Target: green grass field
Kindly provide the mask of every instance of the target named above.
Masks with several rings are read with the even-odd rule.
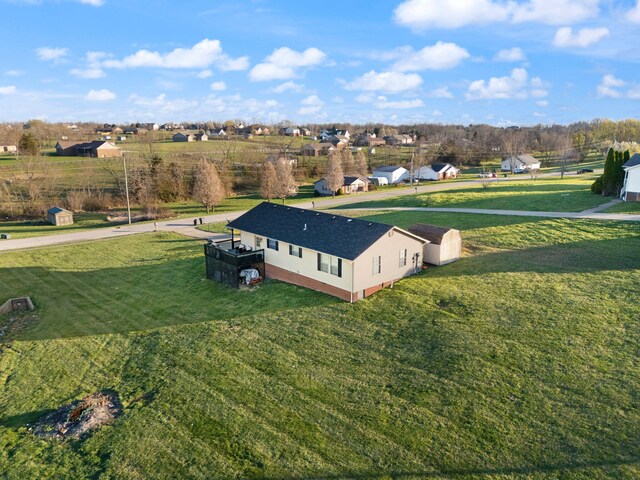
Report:
[[[466,256],[456,264],[428,270],[354,305],[305,289],[273,281],[264,282],[254,291],[234,291],[205,279],[201,244],[173,234],[153,234],[0,255],[0,291],[3,297],[31,295],[40,318],[9,332],[0,349],[0,470],[2,478],[203,478],[329,479],[508,478],[637,478],[640,474],[640,366],[638,362],[640,259],[637,252],[639,224],[404,212],[373,214],[370,218],[406,227],[418,221],[462,228]],[[50,442],[34,438],[26,425],[63,404],[105,387],[117,390],[125,405],[123,417],[80,442]]]
[[[631,202],[627,203],[621,203],[613,206],[604,211],[607,213],[619,213],[636,214],[636,215],[640,214],[640,202]]]
[[[340,208],[369,208],[414,207],[470,208],[485,209],[545,211],[566,211],[577,212],[606,203],[611,199],[593,194],[590,190],[592,180],[584,177],[574,178],[561,179],[557,178],[541,178],[515,182],[498,179],[488,180],[488,189],[479,184],[473,187],[433,193],[424,193],[376,201],[354,203]]]

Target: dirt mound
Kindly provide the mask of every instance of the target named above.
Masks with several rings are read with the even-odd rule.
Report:
[[[116,391],[105,390],[91,394],[81,399],[66,405],[40,419],[34,426],[32,431],[36,435],[43,438],[66,439],[66,438],[79,439],[93,430],[112,422],[122,414],[122,405]]]

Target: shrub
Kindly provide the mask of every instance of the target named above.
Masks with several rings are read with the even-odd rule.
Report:
[[[97,212],[104,211],[110,209],[113,205],[113,200],[111,194],[101,191],[96,192],[88,194],[87,195],[83,202],[82,209],[88,212]]]
[[[591,187],[591,191],[595,194],[601,195],[603,191],[603,176],[599,176],[594,182]]]
[[[152,203],[144,206],[142,210],[143,215],[145,220],[149,220],[164,219],[172,217],[174,215],[173,211],[168,208],[158,205],[160,204]]]
[[[87,192],[75,190],[67,192],[66,201],[66,208],[74,212],[78,212],[82,210],[84,203],[87,198]]]

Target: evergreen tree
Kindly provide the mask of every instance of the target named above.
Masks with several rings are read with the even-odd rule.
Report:
[[[18,144],[18,149],[21,154],[31,155],[35,156],[39,154],[39,144],[36,137],[32,132],[22,134],[20,138]]]

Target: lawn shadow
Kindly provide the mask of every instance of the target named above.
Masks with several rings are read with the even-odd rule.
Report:
[[[3,268],[0,277],[0,288],[5,296],[30,295],[36,305],[40,320],[17,336],[15,340],[38,340],[124,333],[185,324],[212,321],[227,321],[233,318],[336,304],[339,300],[321,293],[269,279],[248,290],[238,290],[206,279],[203,256],[169,261],[162,259],[141,265],[85,271],[63,271],[40,267]],[[176,255],[180,254],[180,247],[176,246]]]
[[[497,273],[517,273],[521,272],[544,273],[592,273],[600,271],[628,271],[640,269],[640,257],[637,253],[637,246],[640,242],[640,236],[633,237],[599,240],[590,240],[538,247],[534,247],[515,250],[502,250],[489,253],[477,253],[456,263],[434,268],[438,275],[447,276],[460,276]]]
[[[55,411],[55,409],[43,409],[45,410],[33,411],[11,416],[4,417],[0,417],[0,426],[10,428],[17,428],[25,426],[31,424],[35,422],[39,419]]]

